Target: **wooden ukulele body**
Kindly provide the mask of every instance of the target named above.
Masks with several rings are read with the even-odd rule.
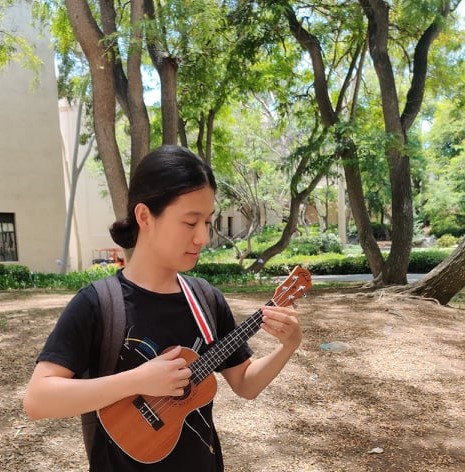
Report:
[[[142,395],[133,395],[101,409],[97,414],[102,425],[111,438],[124,452],[137,461],[144,463],[153,463],[162,460],[174,449],[180,436],[185,418],[193,411],[209,403],[213,398],[217,389],[217,384],[214,374],[209,374],[200,384],[190,383],[185,395],[181,397],[154,397]],[[197,353],[190,349],[183,347],[180,356],[186,360],[188,365],[195,361],[198,357]]]

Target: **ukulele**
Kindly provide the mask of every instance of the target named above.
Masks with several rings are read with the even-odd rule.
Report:
[[[216,368],[251,337],[258,332],[262,323],[262,313],[259,309],[222,339],[214,344],[201,356],[191,349],[183,347],[180,356],[185,359],[192,372],[189,384],[185,389],[184,395],[177,397],[170,396],[160,397],[141,395],[133,395],[118,401],[99,410],[97,415],[103,427],[114,442],[128,455],[135,460],[142,463],[155,463],[169,455],[176,445],[180,436],[185,419],[189,413],[209,403],[213,398],[217,389],[216,379],[213,373]],[[266,303],[267,306],[289,306],[311,287],[311,275],[306,269],[296,266],[284,282],[277,287],[271,300]]]

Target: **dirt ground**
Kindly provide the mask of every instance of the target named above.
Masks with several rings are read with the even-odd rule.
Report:
[[[304,333],[303,344],[282,373],[259,398],[252,402],[236,398],[219,378],[219,392],[216,398],[216,423],[222,441],[227,471],[268,472],[274,471],[301,472],[360,472],[365,471],[452,472],[465,471],[465,310],[442,307],[433,302],[399,297],[380,292],[352,291],[335,291],[313,290],[299,305]],[[0,471],[61,472],[87,470],[81,439],[79,422],[75,419],[29,422],[22,411],[21,398],[34,365],[34,360],[53,324],[70,295],[32,292],[0,293]],[[257,293],[252,295],[227,295],[228,299],[239,321],[251,314],[272,295]],[[261,331],[250,342],[258,356],[274,347],[274,340]],[[321,344],[343,342],[344,352],[325,351]]]

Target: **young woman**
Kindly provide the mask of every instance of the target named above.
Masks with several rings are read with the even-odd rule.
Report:
[[[148,154],[141,162],[130,182],[127,218],[112,225],[110,232],[115,242],[125,248],[134,248],[131,258],[118,277],[122,287],[127,321],[125,339],[115,374],[97,378],[81,378],[88,369],[91,377],[95,377],[102,336],[98,296],[91,285],[78,292],[65,309],[40,354],[24,398],[25,411],[31,419],[68,417],[100,409],[133,395],[178,397],[184,395],[191,373],[185,359],[180,356],[181,346],[194,348],[200,355],[208,349],[203,339],[180,284],[178,273],[192,269],[198,260],[202,247],[207,243],[214,210],[214,195],[216,185],[211,169],[203,161],[186,149],[176,146],[163,146]],[[130,472],[134,471],[177,472],[188,470],[207,472],[223,472],[223,463],[220,445],[212,420],[212,402],[187,415],[178,441],[172,452],[158,462],[147,464],[132,459],[115,444],[100,424],[97,429],[90,460],[90,472]],[[300,344],[302,335],[296,312],[293,308],[265,306],[263,310],[263,329],[280,340],[275,350],[263,357],[251,360],[251,349],[246,344],[231,355],[221,366],[221,373],[235,393],[247,399],[253,399],[274,379]],[[214,288],[217,305],[217,337],[221,339],[236,326],[224,297]],[[176,348],[163,353],[170,345]]]

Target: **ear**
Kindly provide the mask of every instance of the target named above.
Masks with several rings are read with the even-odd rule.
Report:
[[[148,227],[150,223],[152,215],[148,207],[144,203],[140,203],[135,206],[134,210],[134,214],[137,222],[141,230]]]

